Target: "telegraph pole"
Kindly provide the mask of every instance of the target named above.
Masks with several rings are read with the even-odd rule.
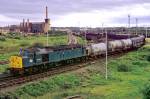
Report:
[[[128,27],[129,39],[130,37],[130,15],[128,15]]]
[[[86,25],[84,34],[85,40],[85,47],[87,44],[86,33],[88,28]]]
[[[108,62],[108,56],[107,58],[108,54],[108,42],[107,31],[105,27],[105,29],[106,41],[106,61],[105,66],[106,64],[105,69],[105,77],[107,81],[108,77],[108,72],[107,68]]]
[[[148,30],[146,25],[146,27],[146,39],[147,37],[147,32]]]
[[[103,27],[104,23],[102,23],[102,34],[103,32]]]
[[[138,35],[138,32],[137,34],[138,30],[138,19],[136,17],[136,35]],[[138,58],[138,49],[137,51],[137,60]]]
[[[136,36],[138,33],[138,19],[136,17]]]

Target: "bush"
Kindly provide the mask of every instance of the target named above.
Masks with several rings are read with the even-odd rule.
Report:
[[[20,40],[21,38],[20,37],[20,33],[11,33],[13,32],[9,33],[6,35],[7,38],[16,39]]]
[[[20,40],[20,37],[16,36],[12,38]]]
[[[149,61],[150,63],[150,56],[147,56],[147,61]]]
[[[6,41],[5,37],[4,36],[0,36],[0,41]]]
[[[128,66],[124,64],[120,64],[122,65],[118,65],[118,71],[121,72],[129,72],[130,70],[129,66]]]
[[[49,31],[49,33],[48,31],[49,35],[54,36],[60,36],[67,35],[67,32],[63,31]]]
[[[149,83],[145,84],[145,85],[142,91],[144,98],[145,99],[150,99],[150,83]]]
[[[4,46],[0,46],[0,49],[4,49]]]
[[[24,47],[30,45],[28,43],[24,42],[19,45],[22,47]]]
[[[67,89],[77,86],[81,85],[80,84],[80,80],[77,76],[73,75],[61,75],[50,79],[46,81],[42,81],[38,83],[34,83],[29,85],[27,85],[23,87],[19,90],[16,91],[16,93],[20,96],[25,93],[31,96],[37,97],[38,96],[44,95],[46,93],[51,92],[62,89]]]
[[[43,47],[44,46],[43,43],[33,43],[31,47]]]

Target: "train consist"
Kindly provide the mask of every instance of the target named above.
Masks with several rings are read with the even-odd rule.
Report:
[[[104,54],[105,54],[107,48],[108,48],[108,52],[111,53],[118,51],[126,51],[131,49],[135,49],[140,47],[144,44],[145,40],[145,37],[143,36],[137,36],[139,37],[135,37],[127,39],[123,39],[119,40],[109,41],[108,44],[104,43],[90,44],[85,46],[81,45],[67,45],[48,47],[39,47],[29,48],[24,50],[17,56],[11,56],[10,61],[10,65],[9,69],[12,74],[15,75],[25,74],[29,74],[41,72],[45,70],[47,70],[57,66],[63,66],[67,64],[78,63],[82,61],[86,61],[90,58],[92,57],[92,58],[100,56]]]

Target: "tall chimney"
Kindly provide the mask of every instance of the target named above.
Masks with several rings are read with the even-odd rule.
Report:
[[[23,19],[22,28],[23,33],[24,32],[25,26],[25,19]]]
[[[25,25],[24,22],[25,24],[25,19],[23,19],[23,29]]]
[[[27,27],[29,27],[29,19],[27,19]]]
[[[27,19],[27,31],[29,34],[30,30],[29,19]]]
[[[48,19],[48,7],[46,5],[46,19]]]

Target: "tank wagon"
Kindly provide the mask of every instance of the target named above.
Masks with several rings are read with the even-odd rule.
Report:
[[[61,66],[65,64],[78,63],[82,61],[86,61],[90,58],[92,57],[92,58],[103,55],[105,54],[107,47],[108,49],[108,53],[112,53],[118,51],[126,51],[132,49],[136,49],[142,46],[145,42],[145,37],[143,36],[140,36],[129,39],[123,39],[119,40],[109,41],[108,44],[104,43],[91,44],[86,46],[78,45],[67,45],[51,47],[37,47],[25,49],[20,55],[16,56],[11,56],[10,61],[10,65],[9,69],[12,74],[28,74],[46,70],[52,68],[52,67]]]

